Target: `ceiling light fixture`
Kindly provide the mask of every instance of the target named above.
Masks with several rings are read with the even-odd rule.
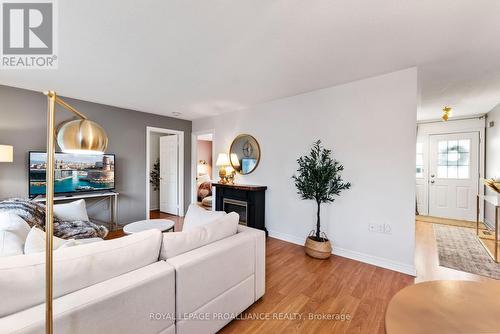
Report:
[[[452,115],[452,108],[448,106],[446,106],[442,109],[443,113],[443,114],[441,118],[444,121],[448,121],[449,117],[453,116]]]
[[[183,113],[179,112],[172,112],[172,115],[177,117],[178,116],[179,116]]]

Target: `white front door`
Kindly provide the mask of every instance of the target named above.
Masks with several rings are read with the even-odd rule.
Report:
[[[476,219],[476,196],[478,192],[479,174],[479,168],[478,164],[479,160],[479,132],[438,135],[430,135],[429,160],[429,215],[439,217],[473,221]]]
[[[179,157],[178,150],[178,135],[170,135],[166,136],[160,137],[160,211],[163,212],[178,215],[178,199],[179,195],[178,188],[178,161]]]

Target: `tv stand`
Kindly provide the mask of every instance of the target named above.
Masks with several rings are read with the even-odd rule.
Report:
[[[109,201],[109,222],[99,221],[93,218],[93,220],[108,226],[110,231],[116,230],[118,226],[117,218],[118,210],[118,197],[119,193],[114,191],[108,191],[104,192],[81,193],[65,194],[67,195],[62,194],[54,197],[54,203],[58,202],[62,202],[70,200],[84,199],[97,199],[97,201],[87,206],[90,208],[100,203],[105,200]],[[47,202],[44,196],[34,197],[33,201],[43,203]]]

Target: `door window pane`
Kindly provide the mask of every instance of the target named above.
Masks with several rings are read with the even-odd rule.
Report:
[[[458,178],[461,179],[465,179],[469,178],[469,166],[459,166],[458,169]]]
[[[462,152],[466,153],[470,152],[470,140],[459,140],[459,152]]]
[[[468,139],[461,140],[439,141],[438,144],[437,178],[452,178],[465,179],[469,178],[470,170],[469,172],[470,164],[470,140]]]
[[[416,168],[416,177],[419,178],[423,178],[423,168],[418,166]]]
[[[423,164],[423,143],[417,143],[416,146],[416,178],[422,178],[424,177]]]
[[[451,140],[453,141],[448,141],[448,154],[451,151],[457,151],[458,153],[458,141],[456,140]]]
[[[459,158],[459,154],[458,151],[449,151],[447,157],[448,155],[447,164],[450,165],[456,165]]]
[[[469,166],[469,153],[459,153],[458,166]]]
[[[447,166],[448,155],[446,154],[439,154],[438,161],[438,165],[441,166]]]
[[[417,154],[416,161],[416,165],[418,166],[422,166],[423,164],[423,156],[421,154]]]

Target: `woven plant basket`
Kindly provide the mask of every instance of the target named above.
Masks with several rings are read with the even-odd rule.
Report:
[[[317,241],[312,239],[311,237],[314,236],[314,230],[312,230],[306,239],[304,247],[305,247],[305,253],[310,256],[317,259],[327,259],[331,256],[332,248],[331,244],[324,232],[321,232],[321,237],[326,241]]]

